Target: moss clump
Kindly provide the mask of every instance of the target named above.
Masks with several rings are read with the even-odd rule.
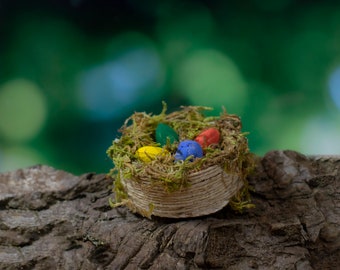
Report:
[[[132,181],[147,180],[156,185],[162,185],[167,192],[172,192],[186,187],[191,184],[187,181],[188,174],[207,168],[213,165],[219,165],[224,171],[239,175],[241,180],[246,184],[229,204],[236,210],[240,210],[251,207],[248,186],[245,179],[254,167],[253,157],[248,148],[248,144],[245,135],[241,130],[242,126],[239,116],[228,114],[224,109],[219,116],[213,117],[206,117],[204,113],[213,108],[198,106],[184,106],[178,111],[166,114],[167,106],[163,102],[163,111],[158,115],[154,115],[143,112],[137,112],[127,119],[119,131],[122,133],[120,139],[115,139],[107,151],[107,155],[112,159],[115,166],[109,174],[115,178],[114,190],[116,197],[117,204],[125,203],[128,197],[121,182],[121,177],[128,181]],[[160,146],[155,141],[155,129],[160,122],[171,126],[178,133],[180,141],[188,139],[192,140],[200,133],[204,130],[210,127],[215,127],[220,131],[221,139],[219,145],[204,148],[205,155],[201,158],[197,158],[192,161],[188,158],[187,160],[175,162],[174,156],[179,142],[169,143],[162,147],[173,155],[159,155],[155,159],[148,163],[141,162],[135,155],[138,148],[145,146]]]

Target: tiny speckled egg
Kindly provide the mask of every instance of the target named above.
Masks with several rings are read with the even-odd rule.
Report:
[[[165,155],[170,153],[166,150],[160,147],[149,146],[145,146],[140,148],[136,151],[136,154],[137,158],[144,162],[150,162],[156,158],[156,156],[161,155]]]
[[[175,160],[184,160],[190,156],[193,156],[193,158],[199,158],[203,156],[203,151],[201,147],[196,141],[190,140],[186,140],[179,143],[175,156]],[[193,160],[192,158],[191,162]]]
[[[195,139],[196,142],[199,143],[202,148],[203,148],[207,147],[212,144],[218,144],[220,140],[220,132],[215,128],[210,128],[206,130],[205,130],[198,135]]]
[[[169,143],[172,144],[176,141],[179,141],[178,135],[176,132],[176,131],[166,124],[160,123],[157,127],[155,132],[156,142],[160,143],[161,147],[162,146],[166,145],[168,140],[169,140]]]

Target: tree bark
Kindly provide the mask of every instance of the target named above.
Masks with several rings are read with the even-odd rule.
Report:
[[[308,157],[292,151],[272,151],[259,159],[256,171],[248,180],[254,190],[251,195],[256,207],[237,214],[227,207],[215,214],[199,218],[178,220],[155,218],[148,220],[132,213],[124,207],[110,209],[108,199],[113,198],[111,180],[102,175],[90,173],[78,177],[47,166],[37,166],[6,173],[0,174],[0,269],[211,269],[339,269],[340,261],[340,156],[322,156]]]

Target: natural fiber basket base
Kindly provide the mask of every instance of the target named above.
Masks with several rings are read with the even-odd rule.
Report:
[[[129,201],[127,205],[132,211],[147,216],[153,215],[155,216],[173,218],[184,218],[202,216],[214,213],[220,210],[227,205],[229,201],[243,186],[243,182],[238,175],[228,174],[223,171],[219,166],[215,165],[206,169],[190,174],[188,179],[191,186],[186,187],[181,190],[167,193],[161,185],[157,185],[145,180],[135,181],[121,179],[128,195]],[[150,204],[154,208],[150,214]]]

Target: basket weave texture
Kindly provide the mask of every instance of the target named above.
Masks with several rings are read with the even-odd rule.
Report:
[[[146,214],[152,212],[152,215],[171,218],[184,218],[202,216],[217,212],[227,205],[229,201],[241,188],[243,184],[238,175],[228,174],[222,170],[221,166],[215,165],[203,170],[190,174],[188,177],[189,186],[170,193],[165,191],[163,187],[146,180],[132,181],[122,179],[123,184],[129,196],[129,208],[135,212]]]

